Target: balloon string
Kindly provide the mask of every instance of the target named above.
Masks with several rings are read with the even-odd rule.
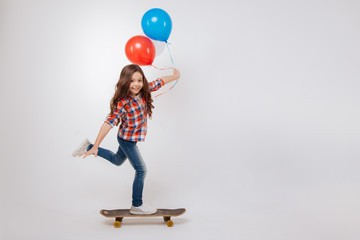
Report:
[[[170,57],[172,64],[173,67],[161,69],[158,70],[172,69],[174,68],[174,64],[172,56],[168,45],[170,44],[166,41],[165,40]],[[175,87],[175,86],[178,82],[178,80],[176,80],[175,84],[166,91],[155,96],[155,98],[160,96],[168,92]],[[157,69],[159,69],[152,65],[150,65],[156,68]]]
[[[164,70],[173,69],[173,67],[163,68],[157,68],[157,67],[153,65],[149,65],[159,70]]]
[[[166,40],[165,42],[171,59],[171,61],[174,68],[174,64],[173,59],[169,48],[169,44]]]
[[[166,91],[155,96],[155,98],[160,96],[168,92],[177,84],[178,80],[176,80],[175,84]]]

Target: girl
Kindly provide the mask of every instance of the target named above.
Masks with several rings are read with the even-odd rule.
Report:
[[[145,140],[147,129],[147,115],[151,118],[153,106],[150,92],[155,91],[170,82],[180,78],[180,72],[176,69],[173,70],[173,75],[161,77],[152,82],[148,82],[142,70],[138,65],[131,64],[126,66],[122,69],[118,83],[116,85],[115,93],[110,103],[110,113],[101,127],[97,137],[95,143],[91,144],[87,139],[73,152],[73,156],[83,156],[83,158],[92,155],[99,156],[118,166],[120,166],[128,158],[135,171],[135,178],[133,183],[132,204],[130,211],[133,214],[153,214],[157,212],[157,209],[151,207],[143,204],[142,197],[144,183],[144,179],[146,174],[146,166],[144,162],[137,146],[137,142]],[[112,127],[117,126],[120,122],[117,138],[119,145],[117,153],[99,147],[102,141]]]

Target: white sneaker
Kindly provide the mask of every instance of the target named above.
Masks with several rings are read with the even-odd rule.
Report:
[[[144,204],[138,207],[136,207],[132,206],[130,210],[130,213],[133,214],[142,215],[146,215],[155,214],[157,211],[157,209]]]
[[[75,157],[82,153],[86,151],[88,146],[91,144],[89,140],[87,139],[85,139],[78,148],[77,148],[73,151],[72,156]]]

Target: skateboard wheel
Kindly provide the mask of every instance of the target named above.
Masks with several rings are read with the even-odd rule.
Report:
[[[168,220],[166,223],[168,227],[173,227],[173,221],[172,220]]]
[[[115,221],[114,224],[115,229],[116,228],[120,228],[121,224],[121,222],[119,221]]]

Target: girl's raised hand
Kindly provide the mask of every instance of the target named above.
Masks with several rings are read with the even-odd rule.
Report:
[[[88,151],[84,152],[79,155],[81,157],[82,155],[84,159],[85,158],[90,155],[95,155],[95,157],[97,157],[98,149],[99,148],[95,148],[93,147]]]
[[[180,72],[175,68],[172,70],[174,71],[174,75],[176,78],[177,79],[181,78],[180,77]]]

